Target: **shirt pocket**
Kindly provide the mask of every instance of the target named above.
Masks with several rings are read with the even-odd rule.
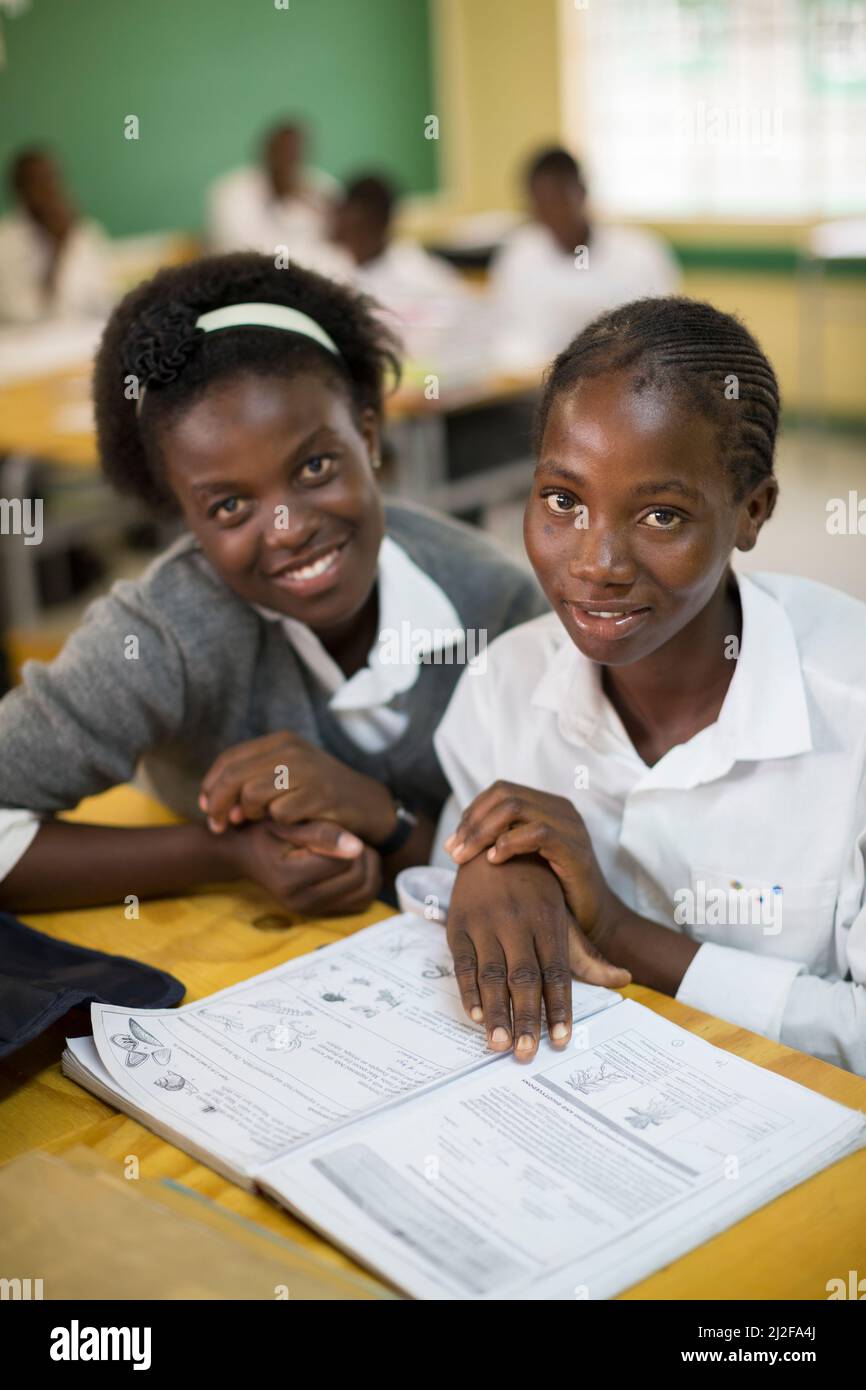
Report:
[[[676,893],[674,899],[675,922],[693,939],[803,962],[812,968],[827,959],[832,946],[838,882],[830,879],[808,881],[784,877],[779,880],[745,876],[711,867],[696,867],[691,870],[689,890],[684,894]]]

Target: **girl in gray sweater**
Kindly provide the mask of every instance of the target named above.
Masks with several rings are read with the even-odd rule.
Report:
[[[377,486],[384,380],[397,367],[396,346],[368,300],[299,267],[277,268],[268,257],[243,252],[163,271],[127,296],[109,321],[97,358],[93,386],[103,471],[116,486],[160,511],[180,513],[187,531],[136,582],[120,582],[94,604],[53,664],[27,663],[21,684],[0,701],[0,906],[17,910],[69,907],[183,892],[197,884],[245,876],[259,882],[291,910],[313,913],[361,910],[401,866],[427,858],[434,822],[448,790],[431,739],[464,664],[483,672],[487,641],[546,608],[537,586],[475,530],[408,504],[384,504]],[[53,815],[137,772],[154,793],[188,822],[167,828],[115,829],[56,821]]]

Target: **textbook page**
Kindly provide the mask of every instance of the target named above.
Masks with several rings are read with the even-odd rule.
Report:
[[[103,1066],[125,1098],[200,1151],[203,1147],[245,1174],[307,1139],[498,1059],[487,1050],[483,1029],[468,1019],[461,1004],[444,928],[415,914],[391,918],[326,947],[179,1009],[135,1011],[108,1005],[92,1005],[93,1041]],[[622,1002],[618,993],[574,982],[573,997],[575,1019]]]
[[[386,1279],[414,1297],[459,1299],[604,1298],[623,1290],[864,1141],[864,1116],[705,1042],[630,1000],[590,1019],[576,1030],[574,1044],[562,1054],[545,1043],[533,1063],[501,1065],[464,1078],[436,1095],[405,1105],[398,1116],[380,1115],[273,1163],[258,1178],[263,1188]]]

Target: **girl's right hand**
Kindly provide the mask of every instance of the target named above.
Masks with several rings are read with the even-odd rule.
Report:
[[[540,1039],[542,999],[551,1043],[560,1049],[569,1043],[572,1029],[571,977],[613,989],[626,987],[631,978],[629,972],[609,963],[582,933],[568,909],[560,882],[545,862],[536,856],[525,856],[494,865],[482,857],[471,860],[458,870],[448,911],[447,935],[463,1006],[475,1022],[484,1022],[489,1047],[496,1052],[514,1049],[517,1060],[529,1060],[536,1055]]]
[[[341,845],[339,838],[347,833],[332,821],[308,822],[286,827],[267,820],[250,823],[213,838],[228,866],[241,876],[250,878],[268,891],[289,911],[311,915],[327,915],[360,912],[367,908],[379,892],[382,880],[381,858],[375,851],[352,836]]]

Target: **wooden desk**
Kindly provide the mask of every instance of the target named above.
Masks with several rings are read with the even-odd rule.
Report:
[[[826,1299],[826,1281],[866,1269],[866,1151],[861,1151],[813,1178],[620,1296],[627,1299]],[[307,922],[286,912],[253,885],[240,884],[228,891],[201,891],[181,899],[142,904],[140,921],[127,922],[120,907],[28,916],[26,920],[48,934],[79,944],[133,956],[175,973],[187,985],[187,1000],[195,999],[351,933],[391,914],[382,904],[359,916]],[[83,1013],[75,1030],[62,1023],[0,1065],[0,1162],[34,1147],[57,1153],[80,1143],[118,1162],[135,1153],[145,1176],[170,1177],[206,1195],[228,1209],[322,1252],[332,1261],[352,1270],[359,1267],[271,1202],[246,1193],[64,1078],[58,1065],[66,1032],[90,1032]],[[866,1110],[866,1081],[635,985],[626,994],[715,1044],[850,1106]],[[78,808],[72,818],[115,824],[168,823],[173,817],[130,788],[121,788]]]
[[[91,471],[96,468],[97,456],[95,436],[89,414],[91,365],[83,362],[79,367],[65,369],[0,387],[0,454],[21,454]]]

